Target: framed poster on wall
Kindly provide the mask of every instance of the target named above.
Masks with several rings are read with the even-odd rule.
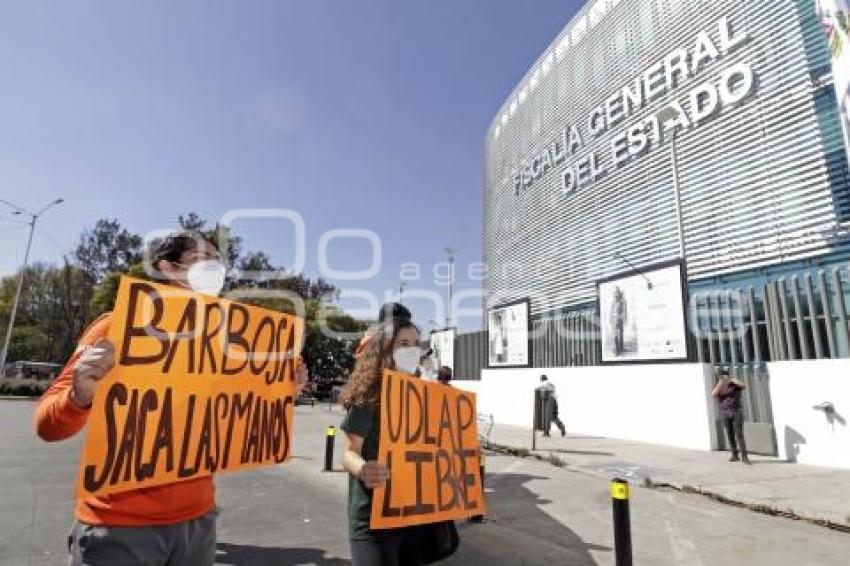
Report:
[[[600,316],[601,358],[603,363],[624,363],[670,361],[685,361],[689,359],[689,345],[686,322],[686,285],[683,262],[675,261],[621,274],[597,282],[598,311]]]
[[[455,357],[455,352],[454,348],[456,336],[456,328],[445,328],[432,331],[430,335],[429,347],[433,352],[433,357],[436,363],[437,369],[443,366],[449,367],[454,375]]]
[[[503,367],[530,367],[531,363],[530,332],[530,302],[527,298],[522,300],[494,307],[488,310],[488,367],[494,368]]]

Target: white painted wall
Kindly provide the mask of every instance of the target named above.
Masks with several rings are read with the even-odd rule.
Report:
[[[768,364],[774,421],[780,457],[795,460],[800,463],[850,469],[850,360],[846,359],[777,362]],[[826,401],[830,401],[835,405],[837,416],[831,423],[824,412],[812,408]]]
[[[503,369],[483,370],[481,381],[454,381],[453,385],[477,392],[479,412],[493,414],[495,422],[532,428],[533,390],[539,383],[539,376],[544,373],[555,386],[559,402],[559,415],[570,433],[623,439],[693,449],[708,450],[712,448],[705,378],[711,367],[701,364],[661,364],[657,365],[626,365],[566,368]]]

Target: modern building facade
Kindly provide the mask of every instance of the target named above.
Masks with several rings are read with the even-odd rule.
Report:
[[[618,273],[683,257],[691,292],[751,284],[818,266],[835,266],[850,257],[850,179],[845,130],[837,108],[829,49],[812,0],[591,0],[542,54],[505,101],[488,130],[484,148],[483,253],[487,268],[485,308],[529,297],[533,319],[593,308],[597,281]]]

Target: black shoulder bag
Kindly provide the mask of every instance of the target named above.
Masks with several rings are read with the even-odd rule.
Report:
[[[446,521],[442,522],[429,524],[421,526],[421,544],[423,564],[431,564],[447,558],[455,553],[460,543],[459,535],[456,527],[454,521]]]

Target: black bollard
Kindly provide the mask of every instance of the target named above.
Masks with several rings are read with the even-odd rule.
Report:
[[[333,459],[335,435],[335,427],[329,426],[326,430],[326,440],[325,463],[324,471],[328,472],[332,471],[333,465]]]
[[[629,487],[627,481],[617,478],[613,478],[611,485],[611,490],[613,514],[616,566],[632,566],[632,557],[629,502]]]
[[[485,470],[485,456],[483,451],[479,451],[479,466],[480,480],[482,489],[482,493],[484,492]],[[470,518],[470,522],[476,523],[480,523],[484,521],[484,515],[475,515]]]

